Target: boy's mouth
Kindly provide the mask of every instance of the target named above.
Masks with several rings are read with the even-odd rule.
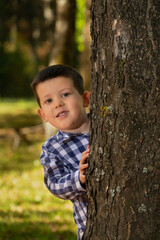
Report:
[[[64,116],[68,115],[68,111],[63,111],[59,113],[55,116],[58,118],[64,117]]]

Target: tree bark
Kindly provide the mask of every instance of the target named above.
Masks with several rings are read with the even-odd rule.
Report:
[[[91,113],[90,142],[91,154],[89,160],[89,168],[87,172],[88,220],[84,240],[156,240],[160,239],[160,166],[159,164],[160,156],[160,65],[158,60],[160,57],[159,51],[160,15],[160,1],[152,0],[135,0],[131,1],[127,0],[102,0],[100,1],[92,0],[91,6],[92,26],[91,24],[92,52],[91,63],[92,67],[91,98]]]

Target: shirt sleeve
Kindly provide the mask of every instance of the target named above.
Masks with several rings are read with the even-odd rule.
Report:
[[[44,168],[44,181],[46,185],[46,186],[53,195],[62,199],[66,199],[71,200],[75,198],[84,194],[86,190],[80,182],[79,177],[79,169],[77,170],[72,171],[65,166],[64,165],[61,159],[57,158],[59,157],[50,152],[43,146],[42,148],[41,159],[41,163]]]

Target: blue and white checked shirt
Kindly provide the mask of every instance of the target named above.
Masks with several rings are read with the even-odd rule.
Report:
[[[87,149],[88,143],[88,134],[77,134],[65,133],[58,130],[58,133],[50,138],[43,144],[42,148],[41,159],[41,163],[44,168],[44,181],[47,187],[52,194],[60,198],[65,199],[71,200],[73,204],[73,215],[78,228],[78,239],[81,240],[86,227],[86,191],[84,187],[80,182],[79,177],[79,162],[81,158],[81,154]]]

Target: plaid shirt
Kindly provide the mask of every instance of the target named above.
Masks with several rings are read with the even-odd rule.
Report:
[[[88,134],[76,134],[66,133],[59,131],[56,135],[50,138],[46,141],[42,147],[41,159],[41,163],[44,168],[44,181],[47,187],[52,194],[60,198],[65,199],[71,200],[73,204],[73,215],[78,228],[78,240],[82,239],[83,234],[85,230],[86,222],[86,191],[84,187],[80,182],[79,177],[79,162],[81,158],[81,154],[87,149],[88,143]]]

